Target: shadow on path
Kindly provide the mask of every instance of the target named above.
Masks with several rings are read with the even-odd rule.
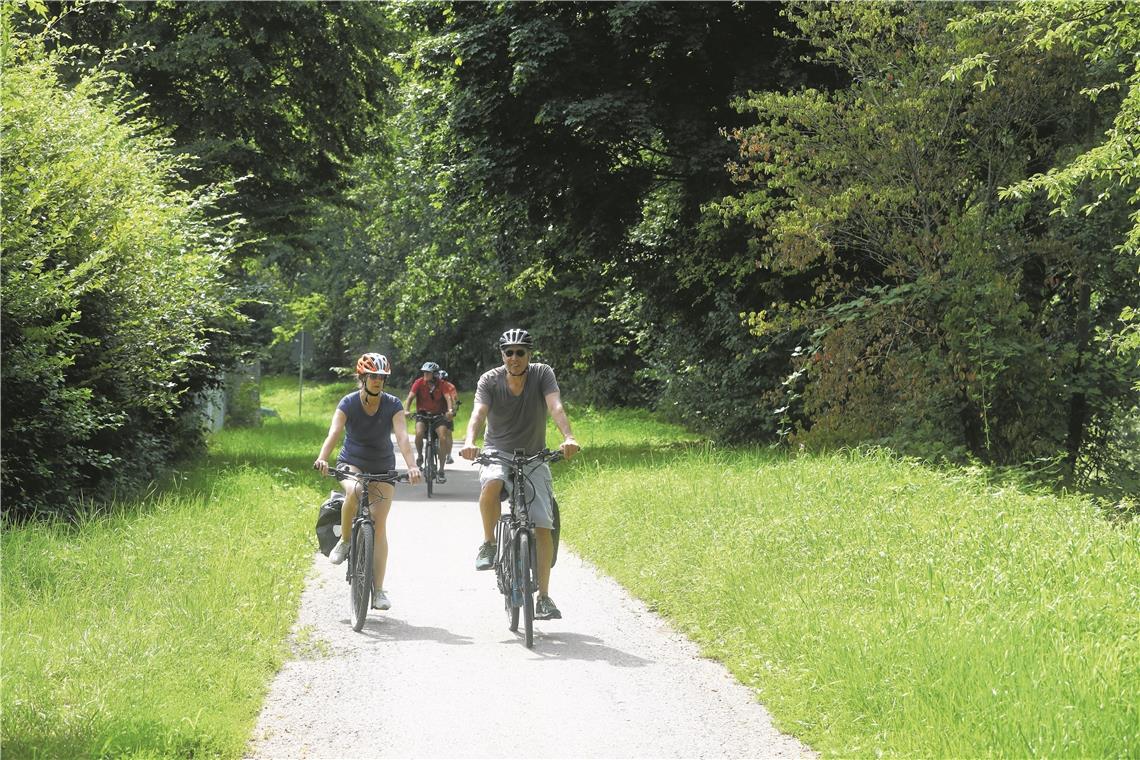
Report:
[[[592,661],[603,661],[616,667],[643,667],[653,664],[652,660],[646,659],[606,645],[603,640],[593,636],[571,632],[544,633],[536,631],[535,647],[532,651],[541,658]]]
[[[365,636],[376,641],[434,641],[441,644],[452,645],[470,645],[474,642],[471,637],[454,633],[446,629],[432,626],[418,626],[407,623],[405,620],[372,612],[366,621],[359,635]],[[346,625],[351,626],[351,621],[347,616],[340,620]]]

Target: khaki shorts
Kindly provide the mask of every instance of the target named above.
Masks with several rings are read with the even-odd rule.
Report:
[[[551,529],[554,527],[553,516],[553,495],[552,476],[549,466],[543,462],[537,462],[524,469],[524,483],[526,487],[525,500],[527,504],[529,517],[536,527]],[[509,497],[512,486],[506,467],[498,463],[480,467],[480,488],[484,489],[490,481],[499,480],[503,482],[502,497],[504,501]]]

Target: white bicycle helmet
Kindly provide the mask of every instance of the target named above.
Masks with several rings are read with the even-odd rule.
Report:
[[[512,328],[505,331],[500,337],[497,345],[501,349],[505,347],[514,345],[523,346],[529,349],[533,346],[533,341],[528,331],[520,328]]]

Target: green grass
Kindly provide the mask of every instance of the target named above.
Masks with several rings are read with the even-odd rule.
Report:
[[[313,548],[312,524],[326,485],[308,470],[327,429],[327,421],[296,420],[296,384],[291,389],[293,418],[271,419],[259,430],[225,430],[214,439],[209,457],[174,477],[152,495],[76,525],[33,525],[5,530],[2,539],[2,605],[3,720],[0,736],[4,757],[241,757],[270,679],[288,652],[286,643]],[[265,402],[284,405],[289,385],[268,382]],[[313,397],[333,396],[333,388],[313,388]]]
[[[1140,757],[1140,524],[1110,525],[1083,501],[996,489],[977,476],[942,473],[879,453],[789,457],[767,451],[718,451],[645,412],[569,409],[583,452],[574,462],[554,466],[566,541],[691,635],[708,655],[720,659],[772,709],[779,725],[827,755]],[[336,402],[353,384],[308,384],[298,417],[296,381],[268,377],[261,402],[279,413],[260,429],[224,431],[212,440],[209,456],[145,498],[77,526],[37,525],[6,530],[2,537],[2,749],[5,757],[241,757],[270,679],[288,653],[288,635],[313,547],[314,510],[331,485],[310,471]],[[301,630],[291,645],[319,655],[323,645]],[[461,439],[472,402],[466,393],[456,433]]]
[[[985,489],[976,479],[943,474],[877,453],[787,457],[767,451],[720,452],[698,447],[631,460],[622,433],[615,448],[602,438],[557,480],[567,542],[693,637],[707,655],[721,660],[772,709],[779,725],[827,755],[953,757],[1007,756],[1132,757],[1140,756],[1140,525],[1111,527],[1084,501]]]

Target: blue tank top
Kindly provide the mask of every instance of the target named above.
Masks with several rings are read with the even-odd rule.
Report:
[[[346,417],[344,442],[337,461],[353,465],[368,473],[386,472],[395,468],[395,456],[391,435],[393,431],[393,418],[396,413],[403,410],[402,402],[395,396],[385,392],[381,393],[378,411],[370,416],[364,409],[359,392],[353,392],[342,398],[337,407]]]

